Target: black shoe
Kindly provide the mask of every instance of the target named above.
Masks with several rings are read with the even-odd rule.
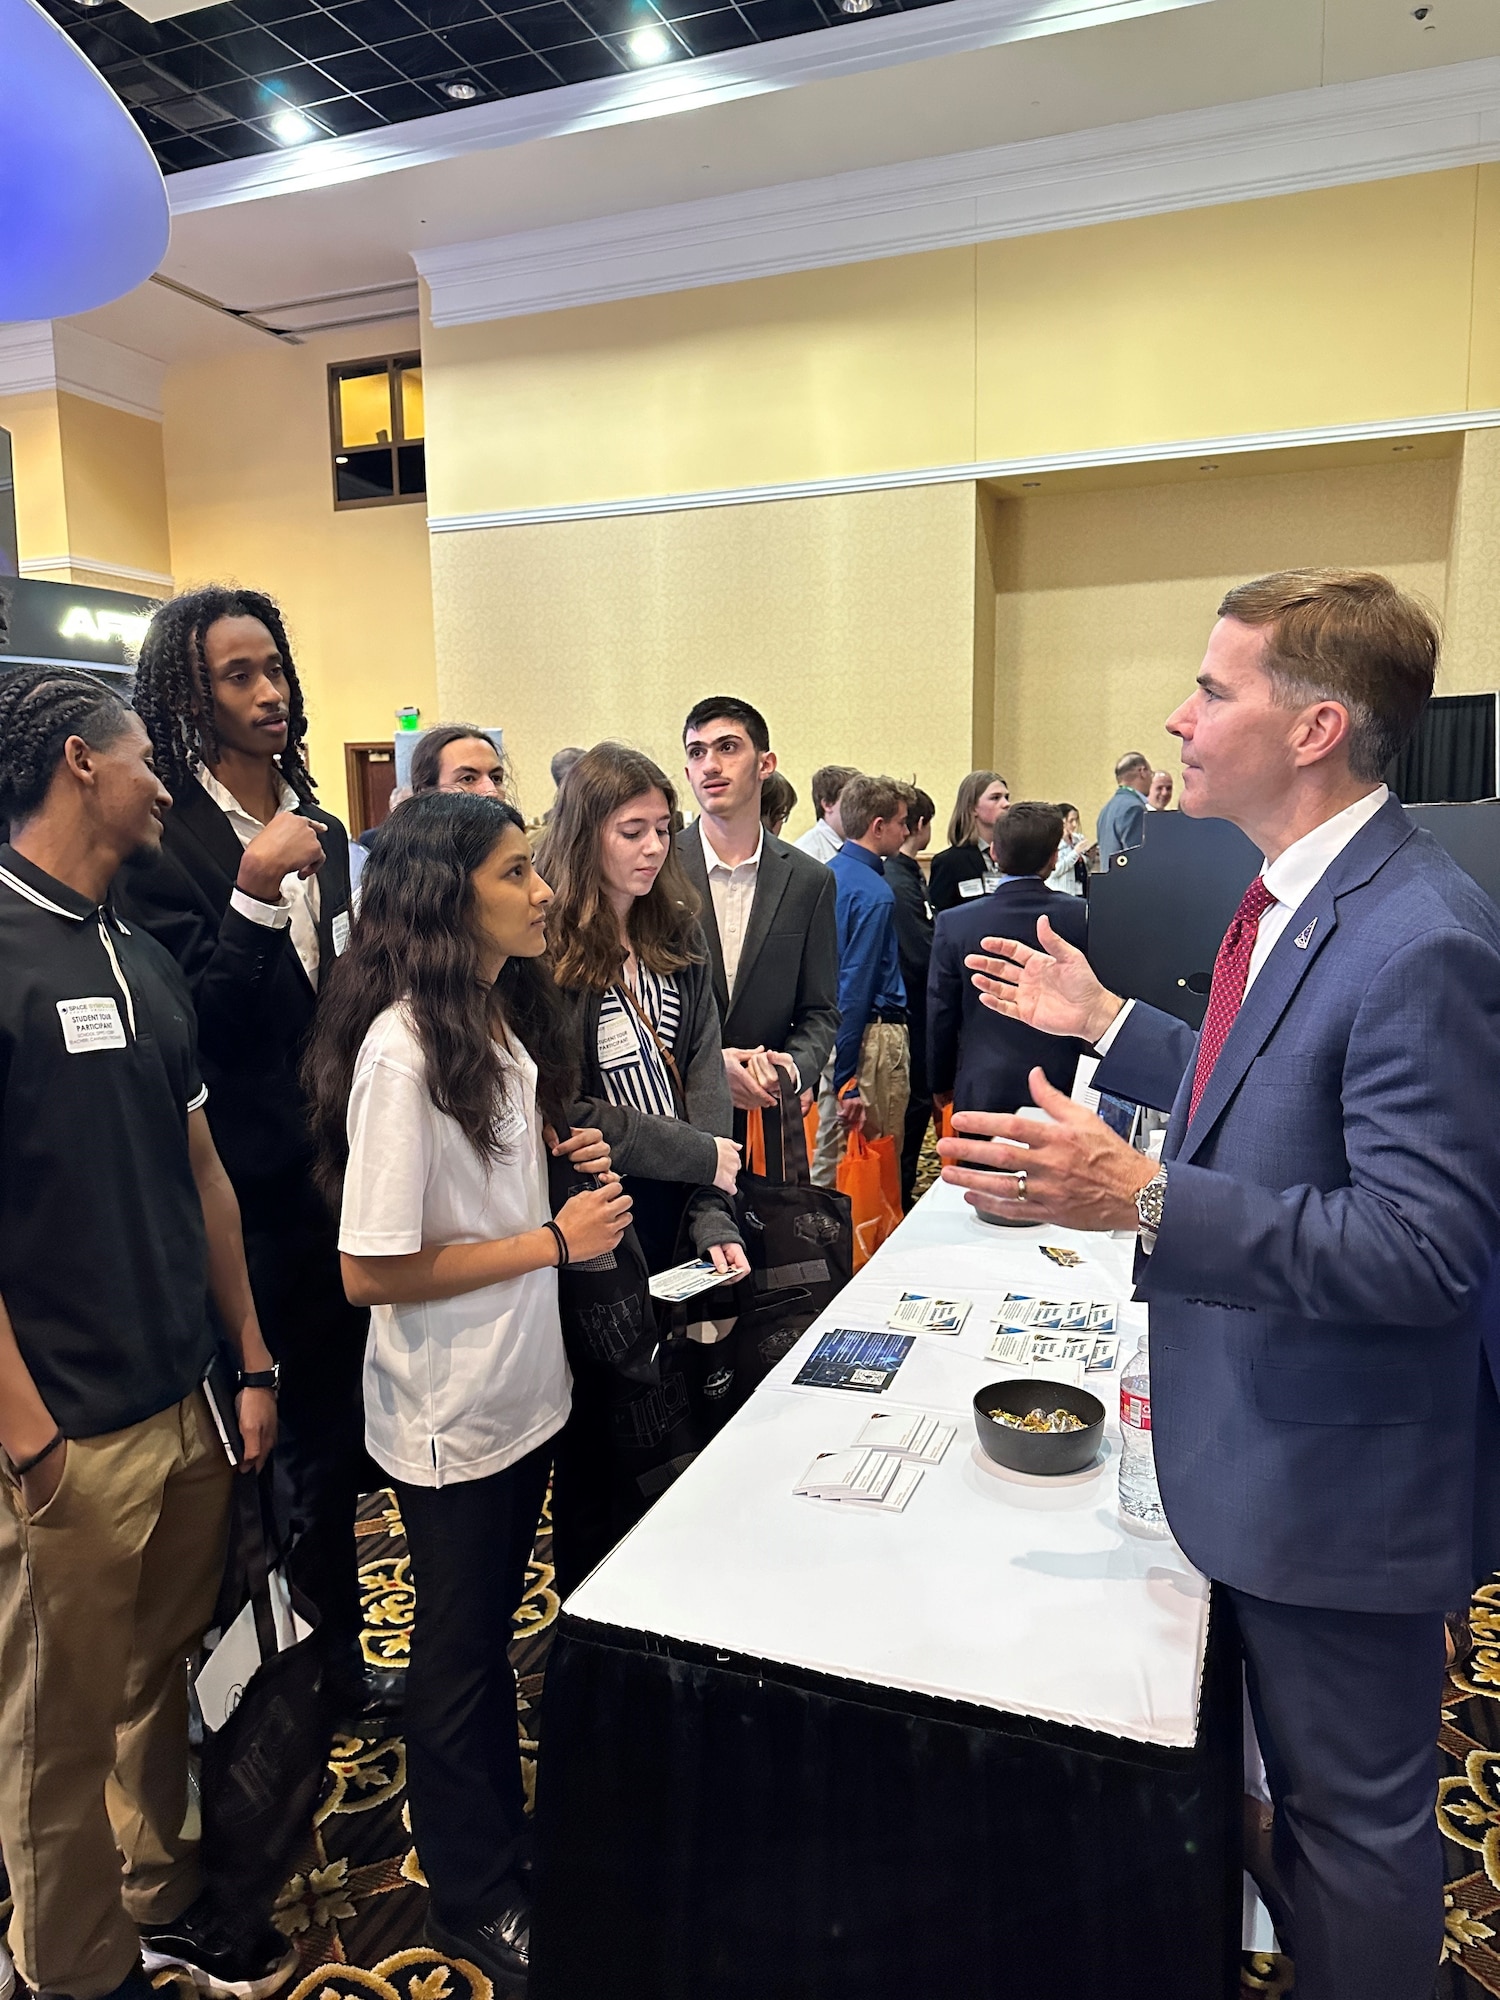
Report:
[[[450,1957],[466,1960],[492,1980],[497,1992],[511,2000],[525,2000],[529,1970],[531,1903],[519,1887],[499,1911],[481,1922],[450,1926],[430,1908],[426,1924],[426,1943]]]
[[[398,1715],[404,1710],[406,1691],[406,1670],[359,1667],[346,1671],[341,1667],[325,1673],[325,1687],[331,1715],[339,1722],[352,1725],[357,1730],[360,1722]]]
[[[174,1923],[141,1927],[143,1960],[147,1973],[179,1968],[188,1972],[200,1992],[221,2000],[263,2000],[287,1983],[296,1970],[296,1951],[271,1925],[253,1924],[248,1931],[231,1928],[216,1917],[206,1890]]]

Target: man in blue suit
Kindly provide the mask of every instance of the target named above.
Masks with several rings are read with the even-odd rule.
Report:
[[[1221,945],[1203,1033],[1103,990],[1080,953],[1042,927],[1039,951],[993,939],[970,964],[996,1010],[1048,1032],[1080,1035],[1102,1052],[1099,1087],[1172,1111],[1160,1170],[1034,1074],[1031,1088],[1052,1125],[969,1112],[943,1147],[946,1177],[973,1190],[968,1199],[1005,1217],[1138,1232],[1137,1293],[1151,1305],[1152,1422],[1161,1498],[1178,1543],[1232,1605],[1276,1811],[1275,1852],[1291,1902],[1298,2000],[1430,2000],[1443,1936],[1442,1855],[1434,1816],[1445,1613],[1500,1556],[1500,1403],[1480,1353],[1481,1300],[1500,1245],[1500,912],[1386,792],[1379,775],[1413,731],[1434,683],[1438,637],[1428,613],[1381,577],[1359,572],[1288,572],[1236,588],[1223,601],[1194,692],[1166,725],[1182,741],[1183,810],[1236,822],[1267,857]]]
[[[987,936],[998,935],[1035,946],[1039,919],[1047,918],[1056,933],[1082,950],[1087,938],[1087,902],[1049,889],[1045,882],[1056,863],[1063,825],[1062,813],[1052,804],[1021,800],[997,820],[991,845],[1001,884],[986,897],[943,911],[937,918],[927,983],[927,1069],[934,1096],[958,1110],[1012,1111],[1032,1102],[1028,1078],[1038,1064],[1055,1087],[1068,1092],[1083,1044],[1054,1037],[985,1009],[964,964]]]
[[[1116,789],[1099,813],[1096,828],[1100,868],[1106,868],[1115,855],[1139,844],[1143,840],[1147,798],[1153,777],[1152,764],[1141,751],[1123,754],[1115,766]]]

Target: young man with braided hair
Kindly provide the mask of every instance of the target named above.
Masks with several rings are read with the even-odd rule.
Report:
[[[8,1940],[34,1993],[150,2000],[146,1973],[177,1965],[212,1992],[254,2000],[284,1983],[296,1962],[280,1936],[262,1924],[228,1932],[200,1882],[195,1842],[183,1837],[188,1801],[186,1660],[212,1618],[223,1568],[232,1472],[201,1387],[216,1346],[206,1307],[209,1293],[242,1368],[237,1410],[247,1465],[259,1469],[276,1439],[272,1369],[250,1291],[235,1199],[210,1136],[188,989],[170,954],[107,907],[112,880],[126,857],[158,848],[170,798],[154,770],[147,732],[119,695],[81,671],[46,669],[0,679],[0,814],[10,833],[0,852],[0,1637],[0,1835],[15,1895]]]
[[[384,1483],[365,1455],[361,1375],[368,1319],[343,1297],[333,1218],[311,1183],[311,1147],[297,1066],[314,1016],[320,977],[347,940],[349,920],[348,842],[343,826],[317,802],[302,750],[307,727],[301,690],[281,612],[263,592],[209,585],[177,597],[155,612],[142,645],[134,697],[174,804],[158,853],[140,856],[120,877],[121,908],[172,951],[194,996],[214,1135],[239,1199],[253,1290],[265,1335],[280,1368],[281,1442],[275,1469],[279,1512],[296,1541],[297,1579],[321,1611],[330,1693],[341,1714],[394,1704],[401,1684],[398,1673],[368,1674],[361,1657],[354,1519],[360,1488]]]

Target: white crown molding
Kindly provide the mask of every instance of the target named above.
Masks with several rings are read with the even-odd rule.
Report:
[[[1447,67],[1319,88],[906,164],[878,168],[418,252],[414,261],[430,287],[432,323],[444,327],[1210,205],[1424,172],[1500,157],[1500,57]]]
[[[162,391],[166,370],[165,363],[63,323],[29,322],[0,327],[0,395],[45,391],[63,391],[135,415],[159,422],[162,416]]]
[[[1225,457],[1318,446],[1341,445],[1500,428],[1500,408],[1146,444],[783,483],[429,517],[430,535],[546,524],[659,514],[947,484],[1028,477],[1074,471]]]
[[[107,576],[123,582],[151,584],[169,589],[176,587],[173,575],[107,562],[76,554],[63,553],[57,555],[33,557],[20,561],[19,570],[22,578],[35,577],[54,570],[85,570],[97,575]]]
[[[560,135],[639,121],[847,75],[1203,5],[1213,0],[947,0],[940,6],[843,23],[826,30],[579,84],[549,89],[341,139],[323,140],[272,154],[190,170],[167,178],[171,213],[177,215],[341,183]]]

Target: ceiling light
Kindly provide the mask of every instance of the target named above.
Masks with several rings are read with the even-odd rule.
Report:
[[[858,16],[866,14],[874,10],[878,0],[838,0],[839,10],[847,16]]]
[[[469,80],[452,80],[443,82],[439,86],[444,95],[454,102],[463,103],[473,102],[480,97],[481,93],[479,86]]]
[[[653,63],[663,60],[672,53],[672,45],[665,33],[657,27],[649,26],[635,31],[627,39],[627,47],[634,58],[640,63]]]
[[[271,133],[279,143],[290,146],[302,143],[320,135],[317,127],[299,111],[288,108],[276,113],[269,121]]]
[[[108,0],[74,0],[74,4],[87,9],[93,9],[109,3]]]

